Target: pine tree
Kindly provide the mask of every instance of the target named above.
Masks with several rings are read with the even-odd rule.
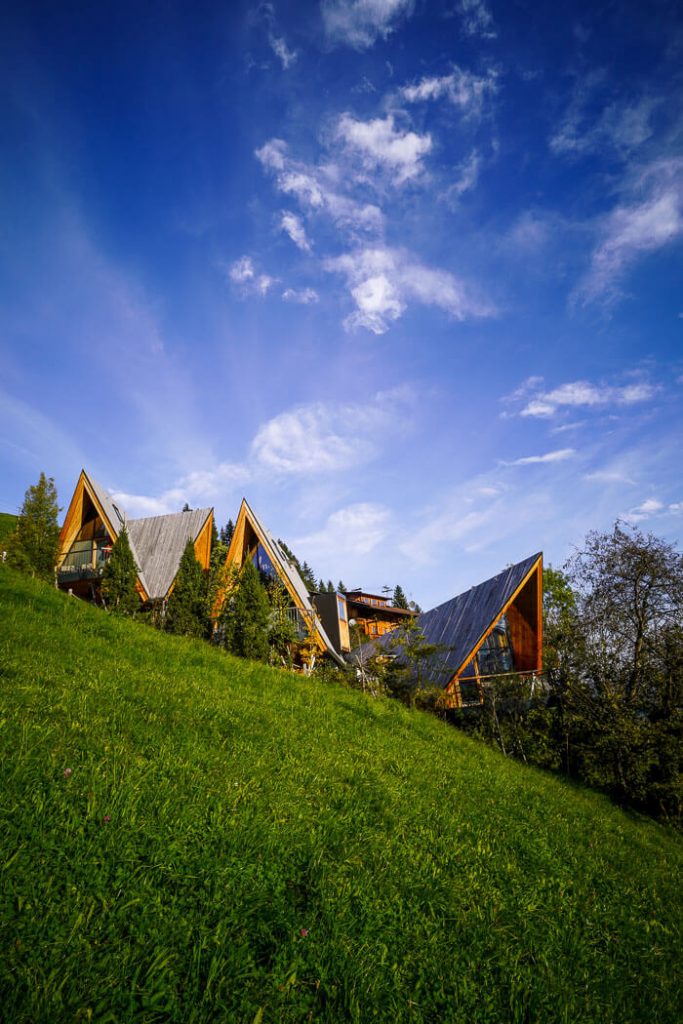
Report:
[[[188,539],[180,561],[179,568],[174,587],[169,599],[165,622],[166,631],[179,635],[200,637],[205,635],[207,628],[207,611],[206,607],[207,583],[204,572],[196,557],[192,539]]]
[[[409,608],[408,601],[404,592],[400,585],[396,585],[395,589],[394,589],[392,602],[394,607],[408,610],[407,609]]]
[[[268,633],[270,614],[270,608],[266,592],[260,580],[258,571],[251,560],[247,560],[241,570],[237,582],[226,604],[222,620],[224,631],[224,642],[228,651],[241,657],[267,662],[269,655]]]
[[[134,559],[125,524],[112,548],[111,554],[103,572],[101,584],[101,592],[107,606],[113,611],[123,614],[133,614],[140,609],[140,601],[136,588],[136,584],[139,570]]]
[[[228,547],[229,547],[234,533],[234,524],[231,518],[229,519],[227,524],[220,529],[220,541]]]
[[[305,560],[300,569],[300,574],[303,581],[309,592],[314,592],[316,589],[316,581],[315,576],[311,568]]]
[[[59,537],[57,494],[53,478],[46,478],[45,474],[41,472],[38,484],[30,487],[26,492],[15,530],[8,540],[8,560],[11,565],[33,576],[46,581],[53,581],[57,558]]]
[[[337,586],[337,591],[345,594],[347,589],[346,586],[341,579],[338,583]]]
[[[291,603],[288,592],[279,579],[273,579],[268,588],[268,596],[271,608],[268,635],[271,653],[271,662],[289,667],[292,662],[292,650],[298,639],[297,630],[294,623],[288,614]]]
[[[328,579],[327,583],[326,590],[329,593],[336,593],[335,588],[333,583],[331,579]]]

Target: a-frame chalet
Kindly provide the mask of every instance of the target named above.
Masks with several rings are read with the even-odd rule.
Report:
[[[503,676],[530,676],[542,672],[542,552],[510,567],[503,572],[419,616],[416,622],[428,644],[437,646],[437,652],[429,658],[421,673],[422,683],[445,690],[447,706],[455,708],[482,703],[485,681]],[[376,644],[364,646],[361,650],[367,654],[385,650],[401,661],[400,633],[394,632]]]
[[[296,629],[298,637],[301,641],[308,639],[312,641],[320,654],[327,654],[340,664],[345,664],[329,637],[298,570],[277,541],[258,518],[245,499],[243,498],[226,559],[226,565],[234,565],[239,569],[247,560],[251,560],[259,571],[262,577],[278,578],[286,590],[291,603],[287,612]],[[219,596],[218,611],[228,595],[224,593]]]
[[[128,518],[124,510],[90,474],[82,469],[61,530],[57,570],[58,586],[82,597],[97,597],[100,579],[113,545],[125,524],[134,558],[138,569],[137,590],[143,606],[165,601],[172,591],[182,554],[189,538],[193,541],[197,559],[204,570],[208,569],[211,551],[213,509],[209,508],[136,519]]]

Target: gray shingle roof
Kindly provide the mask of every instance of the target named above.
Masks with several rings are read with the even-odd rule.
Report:
[[[188,540],[195,541],[211,512],[211,508],[205,508],[159,516],[127,520],[126,525],[137,563],[144,575],[143,585],[150,599],[154,600],[166,597],[177,573],[181,557]]]

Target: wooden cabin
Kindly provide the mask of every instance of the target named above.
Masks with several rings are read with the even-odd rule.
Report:
[[[296,566],[288,557],[278,542],[252,510],[247,501],[243,498],[226,559],[226,564],[241,568],[248,559],[252,561],[265,581],[275,578],[279,580],[286,590],[290,600],[288,614],[295,626],[298,638],[301,642],[308,641],[319,655],[328,655],[340,664],[345,664],[326,631],[316,608]],[[217,616],[229,594],[226,590],[220,595],[213,613]],[[314,659],[309,656],[308,668]]]
[[[530,677],[542,672],[542,553],[538,553],[429,611],[418,616],[417,623],[428,644],[436,645],[437,651],[422,668],[423,684],[444,689],[446,707],[457,708],[481,704],[487,681],[504,676]],[[374,644],[365,644],[360,658],[382,652],[382,643],[380,637]],[[392,656],[401,659],[400,642],[392,641]]]
[[[173,589],[183,551],[189,538],[193,541],[196,557],[203,569],[208,570],[211,551],[213,509],[207,508],[158,516],[131,519],[106,490],[82,469],[60,533],[58,562],[56,567],[58,587],[84,599],[99,600],[99,583],[114,543],[125,524],[138,572],[136,587],[143,607],[165,602]]]
[[[357,589],[344,592],[349,616],[360,628],[364,634],[370,638],[380,637],[392,631],[410,619],[415,617],[417,613],[411,610],[394,607],[387,595],[377,595]]]

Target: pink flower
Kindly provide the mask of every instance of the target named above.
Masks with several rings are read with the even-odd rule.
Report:
[[[105,824],[110,822],[111,821],[111,817],[108,815],[104,815],[103,819],[102,819]]]
[[[309,930],[306,928],[301,928],[299,933],[301,937],[306,938],[309,934]]]
[[[68,767],[64,769],[63,774],[65,778],[69,778],[70,777],[72,773],[72,769]]]

